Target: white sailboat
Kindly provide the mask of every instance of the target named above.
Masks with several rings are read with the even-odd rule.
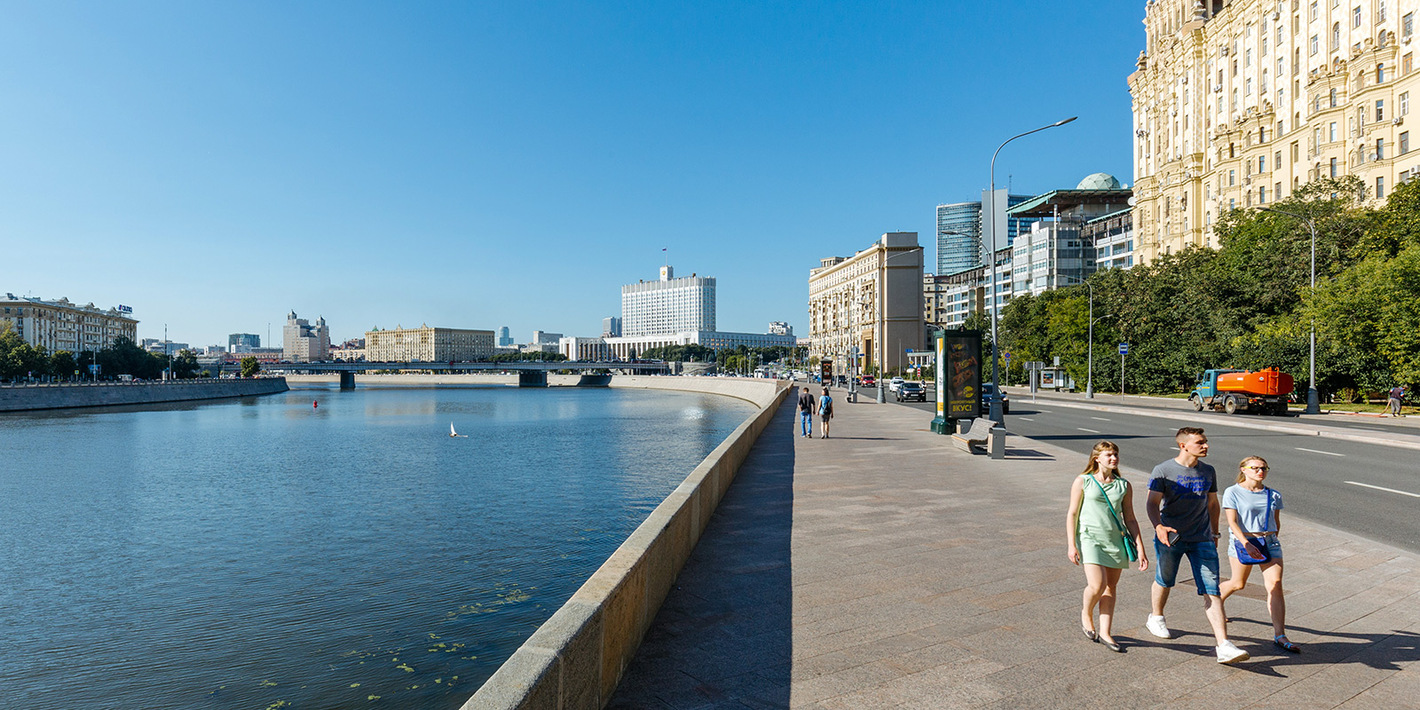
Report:
[[[451,421],[450,428],[450,437],[457,438],[468,438],[468,435],[461,435],[456,432],[455,428],[453,423]]]

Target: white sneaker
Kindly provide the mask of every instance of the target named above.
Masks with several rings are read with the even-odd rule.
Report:
[[[1231,664],[1249,660],[1250,654],[1238,648],[1230,641],[1225,641],[1216,647],[1217,657],[1217,662],[1221,664]]]
[[[1171,633],[1166,625],[1164,615],[1151,615],[1148,616],[1145,626],[1148,631],[1157,637],[1167,639],[1171,639]]]

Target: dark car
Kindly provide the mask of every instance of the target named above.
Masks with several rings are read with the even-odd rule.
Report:
[[[995,391],[993,383],[982,383],[981,390],[981,408],[984,415],[988,413],[990,408],[990,404],[995,397]],[[1000,395],[1001,406],[1003,414],[1009,414],[1009,394],[1002,388]]]
[[[919,382],[905,381],[899,385],[896,391],[896,397],[898,402],[912,400],[926,402],[926,390]]]

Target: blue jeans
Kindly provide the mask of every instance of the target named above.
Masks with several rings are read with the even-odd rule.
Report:
[[[801,434],[805,436],[812,434],[812,412],[801,411]]]
[[[1163,587],[1170,588],[1174,586],[1178,569],[1183,557],[1187,556],[1189,560],[1199,595],[1219,596],[1219,559],[1216,542],[1212,540],[1190,543],[1181,541],[1172,546],[1167,546],[1156,538],[1154,544],[1156,555],[1156,583]]]

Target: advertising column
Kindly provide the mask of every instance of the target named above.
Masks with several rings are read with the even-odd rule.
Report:
[[[981,416],[981,334],[976,331],[956,331],[944,333],[936,342],[937,358],[937,418],[933,420],[932,431],[944,434],[955,433],[955,420],[972,419]]]

